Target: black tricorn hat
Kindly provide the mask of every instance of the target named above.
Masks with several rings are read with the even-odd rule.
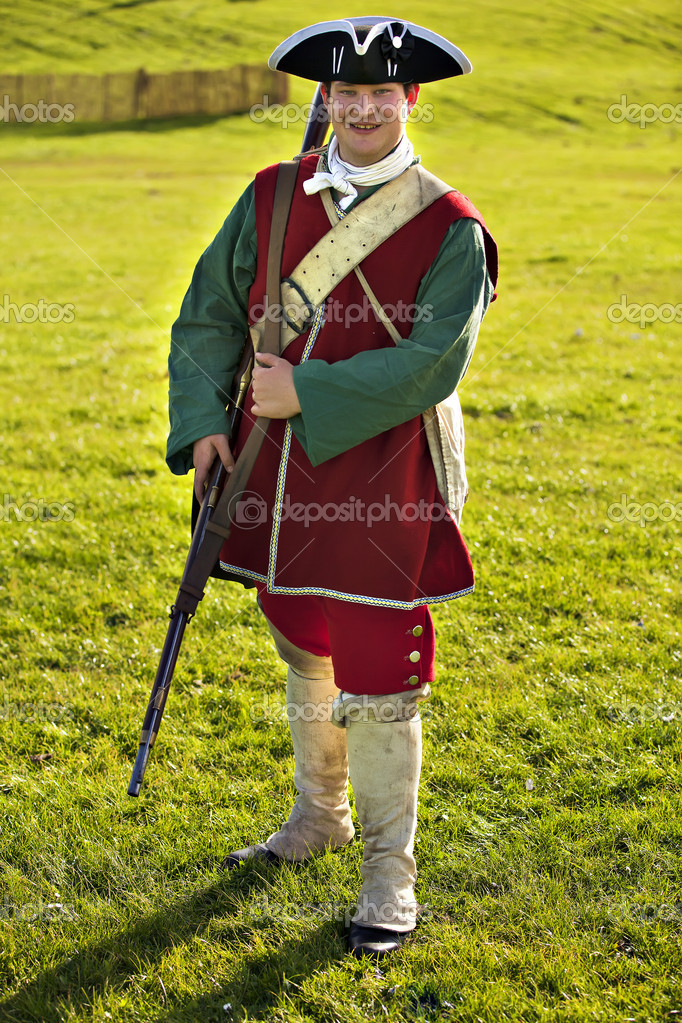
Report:
[[[408,21],[378,17],[363,17],[323,22],[299,30],[279,45],[269,58],[268,67],[318,82],[344,81],[355,84],[378,84],[390,81],[424,83],[470,73],[473,66],[459,48],[438,34]]]

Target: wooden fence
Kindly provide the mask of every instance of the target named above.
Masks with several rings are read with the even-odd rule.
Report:
[[[262,66],[239,65],[223,70],[194,70],[149,74],[143,69],[127,73],[115,73],[99,76],[80,74],[14,75],[0,74],[0,122],[117,122],[148,118],[161,118],[202,114],[221,115],[246,112],[256,104],[286,103],[288,96],[288,76]]]

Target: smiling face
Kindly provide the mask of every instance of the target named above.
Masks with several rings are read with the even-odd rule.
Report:
[[[397,145],[403,132],[405,122],[417,99],[419,85],[404,86],[400,83],[390,83],[363,85],[334,81],[328,91],[323,85],[323,95],[330,117],[330,121],[339,143],[339,155],[342,160],[355,166],[366,166],[382,159]]]

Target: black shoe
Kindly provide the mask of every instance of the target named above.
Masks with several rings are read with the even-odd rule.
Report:
[[[406,934],[381,928],[374,928],[351,922],[348,938],[348,942],[351,954],[359,958],[367,957],[379,960],[400,948]]]
[[[233,869],[239,867],[242,863],[251,861],[260,862],[277,863],[281,862],[281,858],[275,854],[264,844],[255,844],[240,850],[233,852],[225,859],[221,865],[222,869]]]

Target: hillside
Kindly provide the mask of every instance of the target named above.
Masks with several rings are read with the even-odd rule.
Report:
[[[671,102],[680,93],[681,71],[682,12],[675,0],[663,0],[655,6],[642,2],[623,8],[609,0],[548,5],[532,0],[504,6],[493,0],[453,4],[442,2],[407,3],[401,0],[392,5],[391,16],[419,19],[456,41],[472,60],[476,75],[454,86],[452,111],[528,129],[556,120],[568,126],[596,127],[593,118],[626,93],[650,102]],[[96,73],[130,70],[143,66],[149,71],[220,67],[264,60],[281,39],[297,27],[321,19],[319,5],[304,0],[293,15],[276,0],[247,0],[217,3],[207,0],[125,0],[108,4],[92,0],[57,3],[25,0],[19,5],[2,0],[1,9],[3,73],[89,72]],[[361,0],[348,0],[344,12],[347,17],[367,12]],[[440,85],[428,89],[431,97],[447,97],[452,87]]]

